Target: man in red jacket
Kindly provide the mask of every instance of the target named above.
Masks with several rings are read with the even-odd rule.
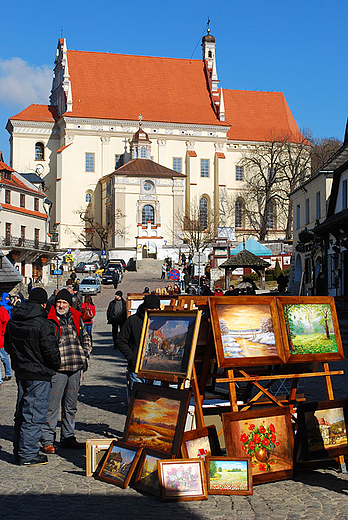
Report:
[[[71,307],[72,303],[72,295],[66,288],[57,292],[55,305],[51,307],[48,318],[54,322],[61,360],[61,365],[58,371],[52,378],[50,398],[46,422],[42,428],[42,436],[41,440],[45,453],[51,454],[55,453],[55,440],[59,411],[61,406],[61,426],[60,447],[74,449],[84,448],[84,444],[77,441],[75,435],[75,419],[80,382],[81,372],[87,370],[87,360],[92,349],[91,340],[83,325],[80,312]]]

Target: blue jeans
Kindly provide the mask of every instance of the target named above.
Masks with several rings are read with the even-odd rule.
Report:
[[[127,370],[126,374],[127,384],[127,399],[128,403],[130,402],[130,398],[134,384],[134,383],[138,382],[139,383],[145,383],[145,379],[139,378],[135,372],[131,372]]]
[[[90,323],[84,323],[84,325],[86,332],[90,335],[88,336],[92,337],[92,325],[94,324]]]
[[[5,377],[10,377],[12,376],[12,372],[11,367],[10,360],[8,355],[4,348],[0,348],[0,359],[2,362],[4,366],[5,373]],[[0,383],[2,383],[2,382],[1,367],[0,370]]]
[[[14,437],[13,441],[14,449],[14,454],[17,461],[27,462],[33,459],[39,452],[39,442],[41,434],[41,429],[46,420],[46,416],[49,402],[50,390],[50,381],[26,380],[17,378],[18,394],[15,414]]]

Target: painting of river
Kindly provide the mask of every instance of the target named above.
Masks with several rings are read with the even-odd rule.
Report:
[[[277,351],[272,317],[269,305],[222,305],[217,305],[217,311],[221,336],[224,357],[225,359],[236,358],[247,358],[277,355]]]

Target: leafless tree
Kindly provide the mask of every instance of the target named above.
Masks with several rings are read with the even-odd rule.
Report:
[[[329,138],[315,138],[309,135],[309,139],[312,145],[312,152],[311,156],[312,168],[312,175],[319,171],[321,167],[325,164],[338,149],[342,146],[342,142],[340,140],[333,137]]]

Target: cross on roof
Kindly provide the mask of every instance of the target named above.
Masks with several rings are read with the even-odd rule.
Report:
[[[139,126],[142,126],[142,120],[145,118],[140,114],[138,117],[139,122]]]

